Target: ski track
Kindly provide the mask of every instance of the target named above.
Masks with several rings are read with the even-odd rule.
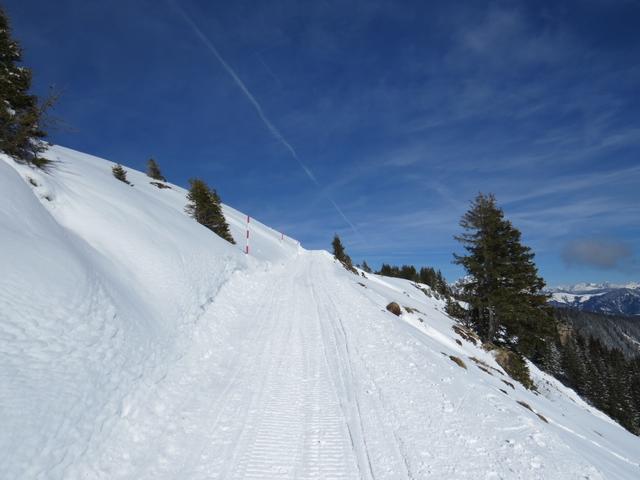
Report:
[[[199,328],[194,335],[196,347],[181,359],[140,403],[149,406],[146,410],[132,413],[106,446],[102,461],[77,471],[91,478],[263,478],[339,479],[368,477],[359,474],[359,455],[362,451],[363,435],[349,433],[359,427],[350,424],[360,421],[342,401],[353,380],[339,378],[346,366],[329,362],[323,335],[322,314],[317,307],[306,262],[291,262],[285,267],[273,267],[283,272],[239,273],[224,286],[201,319]],[[125,450],[118,445],[131,445],[131,437],[140,450]],[[162,452],[158,458],[149,457],[147,451]],[[332,349],[338,348],[336,339],[331,337]],[[220,392],[212,399],[211,392]],[[293,292],[284,297],[281,292]]]
[[[538,420],[520,406],[508,407],[500,392],[472,386],[458,399],[447,389],[455,383],[451,372],[459,368],[420,341],[421,333],[389,314],[381,315],[365,296],[351,290],[334,273],[335,266],[322,255],[310,251],[265,272],[237,272],[224,286],[202,315],[193,337],[194,346],[138,402],[141,407],[131,412],[104,446],[101,461],[74,471],[74,478],[305,479],[414,479],[445,476],[452,478],[500,478],[505,471],[520,472],[512,478],[559,478],[568,466],[558,459],[545,467],[540,449],[556,450],[558,458],[569,454],[567,462],[575,466],[575,478],[601,478],[598,472],[572,455],[564,443],[538,429]],[[501,415],[483,413],[487,403],[502,412],[509,408],[518,413],[508,423]],[[475,430],[480,424],[485,432],[485,444],[479,444]],[[476,412],[473,407],[476,396],[484,406]],[[458,462],[461,449],[465,450],[465,463]],[[487,441],[486,430],[494,432]]]

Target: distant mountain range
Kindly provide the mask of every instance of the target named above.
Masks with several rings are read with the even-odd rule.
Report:
[[[640,283],[632,282],[625,284],[613,284],[606,282],[601,284],[591,283],[580,283],[573,285],[560,286],[548,290],[551,295],[550,304],[557,307],[569,307],[584,311],[616,315],[640,316]]]

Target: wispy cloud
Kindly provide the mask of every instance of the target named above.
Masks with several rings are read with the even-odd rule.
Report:
[[[528,20],[524,12],[515,6],[506,7],[494,5],[481,13],[478,23],[471,28],[467,22],[459,33],[459,37],[461,48],[480,56],[494,64],[502,66],[509,65],[512,69],[514,64],[556,63],[567,59],[574,50],[574,41],[566,32],[549,25],[545,30],[535,29]]]
[[[322,186],[311,169],[301,160],[296,150],[267,116],[259,102],[246,85],[240,78],[235,71],[223,57],[215,46],[183,8],[173,0],[167,0],[180,15],[203,44],[214,56],[254,108],[259,117],[270,133],[279,143],[283,145],[290,155],[304,172],[311,182],[315,184],[318,188],[322,189]],[[332,197],[326,195],[326,198],[340,216],[351,228],[356,234],[360,235],[357,228],[349,219]]]
[[[633,253],[630,245],[620,241],[610,240],[581,239],[583,240],[575,240],[567,244],[562,252],[562,258],[568,266],[587,266],[607,270],[627,268],[632,257]]]

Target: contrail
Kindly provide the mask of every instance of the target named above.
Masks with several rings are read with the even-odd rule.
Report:
[[[196,35],[219,62],[245,96],[253,106],[257,114],[274,138],[285,147],[292,157],[299,165],[307,176],[323,193],[340,216],[362,240],[362,237],[356,227],[348,218],[337,204],[327,193],[323,191],[322,187],[310,168],[300,159],[295,149],[286,139],[266,115],[261,105],[232,68],[221,55],[215,46],[202,31],[188,14],[173,0],[167,0],[191,28]]]

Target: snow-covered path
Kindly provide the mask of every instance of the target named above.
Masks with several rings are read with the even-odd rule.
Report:
[[[324,252],[304,252],[284,264],[262,272],[238,272],[222,289],[195,329],[194,347],[171,368],[164,377],[137,400],[107,443],[100,446],[99,461],[70,470],[71,477],[160,479],[321,478],[530,478],[602,478],[596,469],[577,455],[556,435],[545,431],[543,422],[493,387],[463,377],[468,374],[429,347],[426,335],[372,304],[354,275],[352,280]],[[487,409],[505,412],[499,416]]]
[[[105,451],[101,463],[90,468],[98,476],[133,478],[359,478],[358,469],[367,466],[367,452],[354,445],[354,438],[363,442],[357,426],[351,427],[348,406],[341,403],[350,385],[341,376],[344,369],[329,360],[338,344],[332,333],[322,328],[306,261],[291,261],[268,272],[248,274],[241,271],[223,288],[200,321],[194,336],[194,348],[174,366],[160,382],[147,392],[147,399],[137,399],[143,409],[130,412]]]

